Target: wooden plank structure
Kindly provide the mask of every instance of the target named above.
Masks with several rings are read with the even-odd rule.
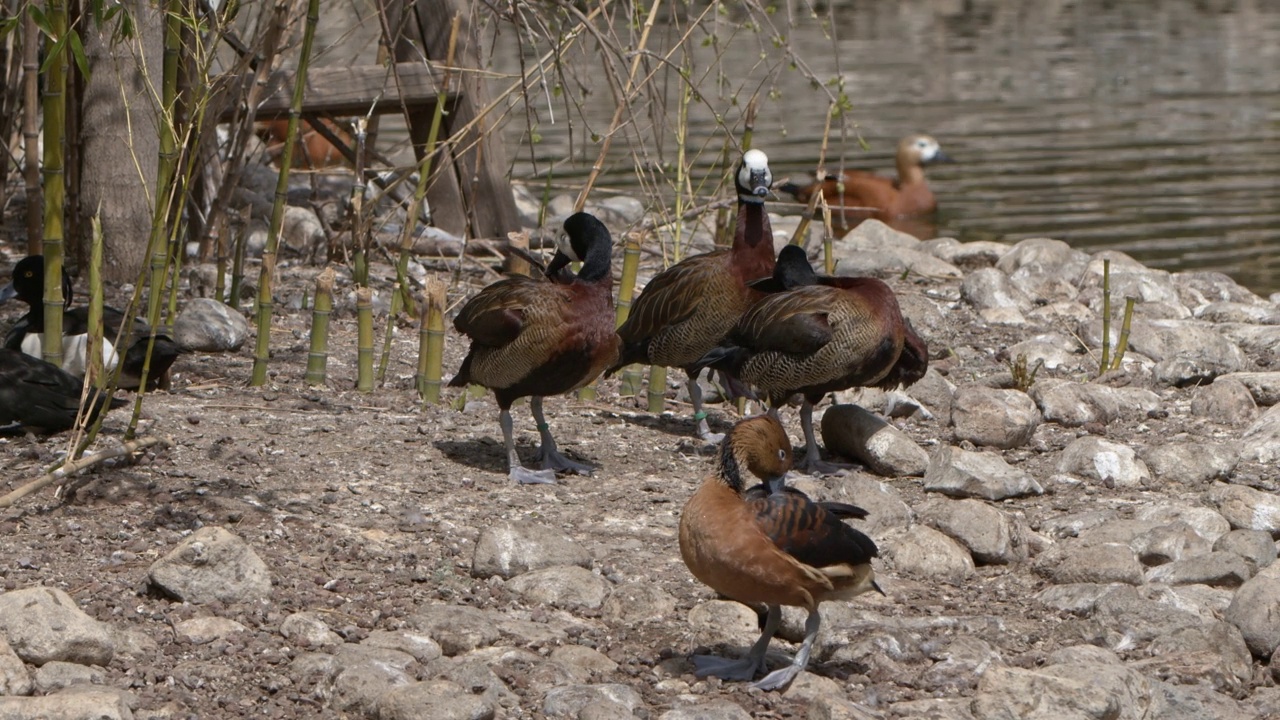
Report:
[[[521,228],[508,177],[508,155],[493,121],[482,115],[491,102],[480,69],[479,41],[469,20],[472,5],[464,0],[425,0],[411,3],[389,2],[384,7],[386,27],[410,30],[397,39],[394,67],[379,65],[311,68],[301,117],[319,126],[322,118],[404,112],[417,158],[420,162],[437,101],[449,103],[441,131],[444,147],[432,169],[433,178],[426,192],[432,225],[458,236],[506,239],[507,233]],[[287,117],[295,74],[283,71],[271,73],[266,95],[254,114],[259,121]],[[448,87],[444,86],[445,73],[435,65],[444,63],[454,15],[462,18]],[[251,72],[227,82],[228,97],[244,97],[239,91],[255,80]],[[218,113],[221,121],[231,121],[236,108],[227,106]]]

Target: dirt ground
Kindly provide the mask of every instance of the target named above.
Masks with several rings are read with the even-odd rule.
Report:
[[[348,286],[340,283],[326,387],[303,383],[310,313],[282,308],[274,320],[269,384],[248,388],[253,339],[238,354],[186,354],[175,363],[173,389],[145,397],[142,433],[169,438],[171,446],[145,453],[136,463],[98,467],[72,499],[57,499],[48,489],[0,512],[0,583],[7,590],[42,584],[64,588],[93,618],[144,632],[158,649],[140,662],[112,662],[107,683],[130,689],[154,717],[339,717],[291,680],[278,624],[293,611],[317,611],[349,642],[376,629],[397,629],[422,604],[445,603],[537,614],[499,583],[470,577],[469,568],[479,530],[504,519],[529,518],[564,530],[593,553],[596,568],[611,581],[655,583],[676,599],[679,606],[669,619],[635,626],[611,626],[588,610],[578,613],[586,627],[577,642],[595,647],[620,665],[597,681],[629,684],[643,695],[650,718],[674,706],[674,696],[656,689],[655,665],[696,649],[685,617],[711,593],[692,579],[679,558],[674,531],[681,506],[710,467],[710,456],[691,438],[692,420],[672,389],[666,415],[652,416],[618,394],[618,379],[602,381],[598,399],[548,398],[547,416],[563,452],[599,467],[592,477],[566,477],[553,486],[517,486],[508,481],[493,397],[472,401],[462,413],[447,403],[422,409],[413,389],[417,328],[399,326],[384,384],[372,393],[355,392],[355,320]],[[964,587],[917,580],[880,568],[888,598],[861,598],[853,602],[888,616],[979,618],[994,628],[986,636],[1009,664],[1033,667],[1071,635],[1057,632],[1065,617],[1028,599],[1044,584],[1028,567],[982,567]],[[250,543],[270,567],[275,584],[270,606],[190,606],[159,596],[146,585],[147,567],[191,530],[206,525],[223,525]],[[1022,338],[1013,332],[971,325],[971,314],[960,308],[944,337],[927,337],[937,363],[959,383],[1008,371],[998,349]],[[931,696],[912,679],[855,664],[817,661],[810,669],[841,684],[851,700],[883,703]],[[1142,501],[1150,491],[1096,491],[1083,487],[1005,503],[1006,510],[1023,512],[1032,528],[1048,516]],[[0,441],[0,494],[36,476],[66,440],[56,437],[34,443],[25,439]],[[1108,438],[1140,445],[1149,437],[1212,436],[1232,432],[1174,410],[1165,416],[1100,429]],[[807,701],[704,682],[683,674],[695,694],[727,698],[761,718],[805,717]],[[1045,425],[1031,445],[1004,455],[1041,481],[1054,472],[1049,456],[1083,431]],[[176,642],[172,624],[211,613],[246,624],[249,634],[201,646]],[[894,421],[928,450],[952,440],[945,418]],[[318,268],[283,267],[278,308],[295,306]],[[525,402],[513,410],[521,455],[529,459],[538,438]],[[510,681],[522,708],[507,717],[539,717],[542,691]],[[919,478],[886,478],[914,507],[924,496]],[[467,346],[449,327],[445,379],[458,367]],[[943,282],[890,280],[901,293],[919,298]],[[128,420],[122,409],[106,421],[104,445],[115,442]],[[729,407],[713,407],[713,428],[723,430],[735,419]],[[14,304],[0,307],[0,327],[7,327],[23,310]],[[798,417],[783,413],[794,442],[801,443]],[[836,493],[842,478],[818,479],[818,490]],[[473,288],[494,278],[478,273],[463,276]],[[1185,391],[1162,391],[1177,408]],[[374,267],[384,293],[389,268]],[[21,254],[9,246],[8,266]],[[1259,684],[1267,672],[1255,662]]]

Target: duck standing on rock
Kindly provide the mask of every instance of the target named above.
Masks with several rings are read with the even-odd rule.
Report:
[[[0,347],[0,435],[49,434],[65,431],[73,427],[81,405],[82,381],[54,365],[16,350]],[[91,419],[101,412],[126,404],[126,400],[109,397],[91,390],[89,394]]]
[[[679,544],[683,560],[694,576],[721,594],[746,604],[763,603],[769,607],[762,634],[745,658],[735,661],[713,656],[693,656],[697,677],[712,675],[728,680],[749,681],[766,669],[765,657],[769,643],[781,623],[781,605],[800,607],[808,611],[803,642],[792,663],[763,677],[752,686],[766,690],[782,689],[805,669],[820,627],[819,603],[829,600],[850,599],[871,589],[883,593],[875,581],[871,560],[879,551],[870,537],[844,523],[842,518],[863,518],[868,513],[852,505],[813,502],[801,491],[783,487],[785,474],[792,464],[792,450],[785,431],[775,417],[767,415],[746,419],[735,425],[720,447],[716,467],[682,509],[679,527]],[[747,471],[762,479],[765,483],[746,491]]]
[[[925,374],[928,361],[927,345],[902,314],[894,291],[877,278],[816,276],[801,247],[789,246],[780,253],[773,277],[752,283],[755,288],[772,292],[747,312],[720,345],[708,352],[694,367],[719,369],[756,387],[766,395],[773,413],[795,393],[804,397],[800,418],[808,449],[799,469],[811,473],[831,473],[838,468],[822,461],[813,427],[813,406],[827,393],[858,386],[889,388],[912,384]]]
[[[799,202],[807,203],[815,192],[822,192],[831,207],[867,208],[867,217],[887,220],[933,213],[937,208],[937,202],[925,179],[924,166],[935,163],[951,161],[934,138],[927,135],[913,135],[903,138],[898,144],[896,158],[898,175],[897,180],[863,170],[846,170],[805,186],[787,182],[779,186],[780,191],[793,195]]]
[[[500,408],[500,420],[508,461],[509,477],[520,483],[554,483],[557,470],[588,475],[593,468],[570,460],[559,453],[543,414],[542,397],[574,391],[590,383],[615,362],[620,352],[612,300],[611,237],[607,228],[594,216],[580,211],[564,221],[567,240],[562,240],[542,279],[515,274],[486,287],[462,307],[454,323],[457,330],[471,339],[470,350],[449,386],[464,386],[472,382],[493,390]],[[522,467],[515,449],[510,406],[520,397],[531,397],[531,410],[541,436],[539,454],[543,469],[536,471]],[[580,271],[570,283],[552,281],[569,262],[583,262]]]
[[[11,284],[0,289],[0,303],[15,297],[29,306],[29,311],[5,334],[4,347],[40,358],[44,320],[44,256],[32,255],[15,264]],[[121,311],[108,306],[103,308],[103,366],[107,372],[113,371],[120,360],[113,344],[117,337],[126,349],[118,385],[120,389],[133,390],[139,388],[152,332],[150,326],[139,318],[129,321]],[[82,378],[88,370],[87,339],[90,331],[87,307],[71,307],[73,293],[70,277],[63,271],[63,295],[66,306],[63,315],[64,370],[74,376]],[[154,340],[146,388],[168,387],[169,369],[182,351],[168,335],[157,333]],[[127,329],[121,336],[121,328]]]
[[[690,256],[653,277],[636,300],[625,323],[617,331],[623,342],[621,356],[606,374],[635,363],[684,368],[688,376],[687,387],[694,413],[697,434],[708,443],[718,442],[723,436],[711,433],[702,404],[702,393],[697,379],[701,371],[693,365],[722,338],[761,295],[747,283],[771,275],[775,262],[772,229],[763,204],[773,182],[766,154],[759,150],[746,151],[734,178],[738,197],[738,219],[732,247]]]

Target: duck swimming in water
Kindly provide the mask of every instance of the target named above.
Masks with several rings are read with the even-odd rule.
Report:
[[[11,284],[0,289],[0,303],[15,297],[29,306],[29,310],[6,334],[3,347],[41,357],[42,334],[44,330],[44,256],[32,255],[15,264]],[[139,388],[151,334],[151,327],[139,318],[129,321],[121,311],[110,307],[103,307],[103,366],[110,373],[120,361],[114,343],[117,337],[126,349],[120,372],[118,388],[131,390]],[[88,362],[86,353],[89,328],[88,307],[71,307],[73,292],[70,277],[63,272],[63,294],[65,306],[62,325],[64,353],[63,369],[74,376],[83,378],[87,370]],[[168,335],[156,333],[147,382],[148,389],[167,387],[169,369],[182,350]]]
[[[712,656],[693,657],[697,677],[712,675],[728,680],[749,681],[767,670],[765,658],[769,643],[781,624],[781,605],[796,606],[808,611],[803,642],[792,663],[770,673],[752,685],[765,690],[783,689],[806,667],[820,627],[819,604],[825,601],[851,598],[871,590],[880,592],[870,560],[879,554],[874,541],[842,520],[867,517],[865,511],[852,505],[813,502],[803,492],[783,486],[785,474],[792,464],[791,445],[783,428],[774,416],[765,415],[744,420],[735,425],[720,447],[716,467],[684,507],[679,522],[679,543],[682,559],[695,577],[722,595],[747,604],[764,603],[768,608],[762,634],[744,659],[733,660]],[[747,490],[748,471],[765,482]]]
[[[886,221],[901,218],[928,214],[937,211],[937,201],[925,178],[924,167],[931,164],[951,161],[934,138],[927,135],[912,135],[902,139],[897,146],[896,161],[898,175],[896,179],[861,170],[846,170],[805,186],[788,183],[781,184],[778,189],[794,196],[799,202],[807,203],[814,194],[821,191],[832,208],[866,208],[864,217],[873,217]]]
[[[758,150],[746,151],[735,176],[738,199],[738,220],[732,247],[690,256],[653,277],[637,298],[625,323],[617,331],[623,342],[621,358],[605,373],[609,374],[634,363],[683,368],[688,376],[687,387],[693,408],[697,434],[707,442],[717,443],[722,436],[711,433],[703,409],[696,362],[716,345],[761,295],[748,285],[751,281],[771,275],[775,262],[772,230],[764,205],[772,180],[766,154]]]
[[[493,390],[500,409],[500,421],[508,462],[509,477],[520,483],[553,483],[557,471],[589,474],[592,468],[564,457],[558,450],[543,413],[542,397],[570,392],[589,384],[617,360],[619,349],[612,298],[611,237],[607,228],[595,216],[580,212],[569,217],[563,225],[568,237],[560,246],[541,279],[516,274],[487,286],[460,309],[454,328],[471,339],[470,351],[449,386],[478,384]],[[520,397],[531,397],[530,406],[542,440],[538,455],[543,469],[535,471],[523,467],[515,450],[510,406]],[[583,262],[577,276],[568,282],[557,280],[561,269],[576,261]]]

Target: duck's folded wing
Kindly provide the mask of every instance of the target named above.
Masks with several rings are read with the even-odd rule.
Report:
[[[709,286],[722,279],[724,269],[721,263],[723,253],[714,252],[688,258],[660,273],[648,283],[632,307],[627,320],[618,330],[619,336],[628,341],[651,337],[663,329],[685,321],[696,312]]]
[[[828,287],[805,287],[769,296],[756,303],[740,321],[731,333],[731,340],[740,346],[759,352],[774,351],[807,355],[813,353],[832,341],[833,332],[828,319],[830,305],[828,301]]]
[[[863,533],[843,523],[837,514],[845,508],[861,509],[836,503],[836,512],[829,511],[823,504],[815,503],[801,492],[779,492],[763,497],[752,498],[749,502],[759,528],[780,549],[806,565],[819,568],[840,564],[860,565],[867,563],[879,553],[873,541]]]
[[[522,276],[513,276],[489,286],[465,305],[455,320],[455,328],[472,339],[476,343],[491,347],[503,347],[514,341],[524,327],[525,321],[525,308],[533,301],[538,287],[552,288],[552,284]]]

